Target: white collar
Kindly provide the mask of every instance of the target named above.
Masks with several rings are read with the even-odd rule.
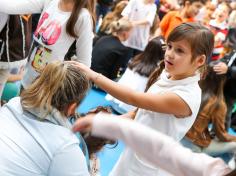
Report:
[[[193,76],[189,77],[179,80],[173,80],[169,79],[169,73],[167,71],[163,70],[160,76],[160,79],[156,82],[158,86],[163,87],[170,87],[180,85],[185,85],[198,82],[200,79],[200,73],[197,73]]]

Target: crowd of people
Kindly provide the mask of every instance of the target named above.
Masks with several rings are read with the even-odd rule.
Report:
[[[119,159],[109,174],[111,176],[190,176],[236,176],[236,136],[228,133],[229,129],[236,131],[236,12],[236,0],[20,0],[0,0],[0,95],[1,99],[0,116],[0,146],[1,152],[0,163],[0,175],[36,175],[85,175],[100,176],[96,155],[105,145],[121,139],[127,144]],[[110,102],[112,111],[99,107],[83,115],[77,114],[77,108],[90,88],[106,92],[106,99]]]

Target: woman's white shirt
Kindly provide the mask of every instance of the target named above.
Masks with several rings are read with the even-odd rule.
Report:
[[[20,122],[18,121],[7,107],[3,106],[0,110],[0,154],[0,175],[16,176],[40,176],[44,175],[53,176],[70,176],[74,175],[89,176],[86,160],[79,146],[79,141],[69,128],[69,123],[60,115],[58,111],[46,117],[47,121],[43,122],[24,115],[21,105],[19,96],[9,101],[7,105],[15,111]],[[38,115],[36,111],[34,115]]]

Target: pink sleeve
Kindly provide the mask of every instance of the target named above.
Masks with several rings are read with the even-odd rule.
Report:
[[[191,152],[190,150],[183,147],[178,143],[171,138],[152,129],[127,119],[120,118],[110,115],[100,113],[100,114],[95,117],[93,124],[92,134],[98,136],[104,137],[112,139],[121,139],[141,157],[156,167],[159,167],[175,175],[190,176],[210,176],[212,175],[217,176],[221,176],[231,171],[225,163],[220,159],[210,157],[204,154],[199,154]]]

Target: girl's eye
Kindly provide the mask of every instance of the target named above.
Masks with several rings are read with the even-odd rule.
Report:
[[[184,53],[184,52],[181,48],[177,48],[176,51],[176,52],[180,53]]]
[[[172,45],[171,44],[167,44],[167,49],[171,49],[172,47]]]

